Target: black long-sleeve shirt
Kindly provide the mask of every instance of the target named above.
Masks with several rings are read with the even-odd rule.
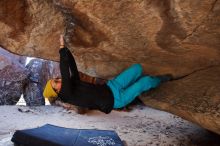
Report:
[[[61,73],[62,81],[61,89],[58,95],[62,101],[72,104],[77,106],[90,108],[93,109],[97,109],[105,113],[110,113],[113,108],[114,100],[113,95],[111,90],[106,84],[102,85],[97,85],[81,81],[79,75],[75,60],[68,48],[64,47],[65,48],[60,49],[59,54],[60,52],[60,69]],[[70,76],[70,72],[71,70],[71,74]]]

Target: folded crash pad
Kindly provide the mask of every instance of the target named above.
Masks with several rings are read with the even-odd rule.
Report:
[[[107,130],[85,129],[80,129],[66,128],[47,124],[45,125],[37,128],[21,130],[17,130],[14,134],[11,140],[13,142],[18,145],[27,146],[123,146],[123,144],[121,140],[115,131]]]

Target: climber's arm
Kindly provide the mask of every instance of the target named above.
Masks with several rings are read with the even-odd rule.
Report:
[[[72,54],[69,49],[67,49],[67,53],[69,66],[71,71],[73,80],[80,80],[80,78],[76,63],[74,58]]]
[[[67,48],[62,48],[59,50],[60,56],[60,69],[62,80],[62,89],[66,89],[68,90],[71,85],[71,81],[69,69],[68,58],[66,51],[67,53]]]

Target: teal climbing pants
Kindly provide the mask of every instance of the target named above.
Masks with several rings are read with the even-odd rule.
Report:
[[[144,76],[142,75],[143,69],[141,65],[139,64],[134,64],[127,69],[114,78],[108,81],[107,84],[109,86],[113,93],[114,99],[114,107],[112,108],[120,108],[124,107],[133,101],[136,97],[142,93],[142,92],[147,91],[158,86],[160,83],[160,79],[156,77],[148,76]]]

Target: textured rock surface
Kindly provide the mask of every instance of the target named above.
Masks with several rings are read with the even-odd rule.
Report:
[[[27,106],[34,106],[45,105],[45,101],[43,95],[43,90],[42,85],[41,87],[39,83],[34,83],[36,82],[29,81],[27,85],[24,90],[23,95],[23,97],[25,101]]]
[[[0,44],[11,51],[20,54],[55,60],[59,61],[58,46],[58,35],[64,31],[69,47],[76,57],[77,63],[81,71],[86,72],[93,75],[105,77],[115,75],[131,64],[138,62],[144,65],[146,73],[153,74],[172,73],[176,76],[181,76],[189,73],[195,70],[212,65],[219,64],[220,60],[219,50],[220,44],[219,40],[220,36],[220,2],[219,0],[196,0],[192,1],[188,0],[169,0],[165,1],[155,0],[129,0],[117,1],[95,0],[91,1],[85,0],[49,0],[27,1],[20,0],[16,1],[12,0],[2,0],[0,3],[0,27],[2,31],[0,33]]]
[[[26,102],[26,105],[33,106],[40,105],[44,105],[45,103],[43,95],[43,90],[45,86],[48,79],[54,78],[58,76],[60,76],[59,63],[54,62],[40,59],[33,59],[27,64],[26,68],[30,71],[30,75],[28,77],[28,82],[25,87],[24,94],[24,96],[23,96]]]
[[[198,124],[206,128],[216,132],[220,135],[220,66],[218,67],[213,67],[203,70],[197,72],[182,79],[177,80],[169,82],[164,84],[158,88],[141,96],[141,100],[147,105],[156,108],[168,111],[174,114],[179,115],[184,118],[188,120]]]
[[[10,52],[0,47],[0,58],[1,56],[0,63],[0,70],[4,68],[5,66],[15,64],[21,67],[24,67],[25,66],[26,58],[27,57],[13,54]]]
[[[25,59],[26,58],[22,57],[10,54],[10,53],[5,51],[0,48],[0,105],[12,105],[16,104],[19,99],[20,99],[21,95],[23,92],[24,87],[27,82],[27,77],[29,73],[28,70],[25,69],[24,64],[23,65]],[[22,63],[22,64],[18,62],[21,61]]]
[[[210,77],[212,72],[211,67],[220,65],[220,0],[168,0],[164,1],[158,0],[124,0],[120,1],[116,0],[109,1],[103,0],[35,0],[31,1],[23,0],[0,0],[0,45],[15,53],[59,61],[58,46],[58,37],[60,33],[65,33],[65,37],[68,45],[75,57],[80,70],[91,75],[108,78],[115,75],[133,63],[141,63],[144,67],[145,73],[156,75],[161,74],[172,73],[176,78],[190,74],[190,80],[184,79],[167,84],[163,87],[173,93],[172,96],[164,95],[165,98],[171,98],[166,105],[166,109],[156,99],[161,99],[163,95],[158,89],[154,97],[157,104],[151,104],[156,107],[172,112],[176,109],[172,102],[183,100],[180,107],[187,107],[182,111],[177,109],[176,114],[200,124],[204,127],[214,131],[220,133],[219,127],[220,120],[218,116],[219,112],[216,107],[218,102],[214,102],[219,98],[219,89],[210,89],[208,95],[202,90],[198,90],[202,84],[204,89],[215,86],[219,84],[218,80],[213,79],[219,73],[219,69],[213,70],[217,72],[210,83],[208,78],[199,73],[192,75],[198,70],[210,68]],[[194,114],[194,111],[189,106],[194,107],[194,103],[201,103],[200,107],[204,110],[203,114]],[[206,115],[207,112],[213,119],[214,123],[204,119]],[[206,103],[207,99],[211,103],[206,109]],[[190,115],[194,116],[186,116],[184,111]],[[189,92],[181,92],[184,89]],[[209,111],[214,110],[215,114]],[[201,78],[201,82],[196,80]],[[187,83],[183,82],[187,80]]]

